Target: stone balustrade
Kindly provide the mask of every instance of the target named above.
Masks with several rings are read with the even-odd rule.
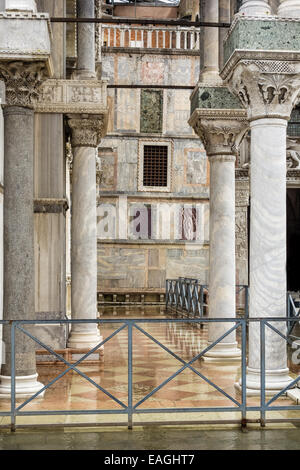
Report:
[[[102,46],[111,47],[142,48],[151,49],[149,48],[190,50],[199,50],[199,39],[200,33],[199,28],[193,27],[161,27],[151,26],[113,25],[102,25]]]

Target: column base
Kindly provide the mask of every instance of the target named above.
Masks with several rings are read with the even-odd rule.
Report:
[[[16,394],[16,398],[22,398],[29,397],[33,395],[45,386],[43,384],[37,381],[38,373],[26,376],[16,376],[16,388],[15,386]],[[0,398],[11,398],[11,376],[0,376]],[[43,398],[45,391],[41,392],[37,398]]]
[[[273,396],[282,390],[290,384],[293,380],[289,375],[289,370],[287,367],[286,369],[272,370],[266,370],[266,378],[265,385],[266,395]],[[246,392],[248,396],[259,396],[261,392],[260,377],[260,370],[258,369],[247,368],[246,385]],[[241,380],[234,384],[235,388],[240,392],[242,391],[241,384]],[[281,396],[287,396],[285,394]]]
[[[300,11],[299,0],[289,0],[284,2],[284,4],[280,4],[278,8],[278,13],[276,14],[280,17],[290,18],[292,17],[296,18],[300,18]]]
[[[241,362],[241,350],[237,346],[237,342],[233,343],[220,343],[215,346],[202,357],[205,362]]]
[[[265,0],[257,0],[255,1],[251,0],[247,0],[241,7],[239,11],[239,15],[240,14],[248,16],[266,16],[271,14],[271,9],[270,7]]]
[[[77,70],[72,73],[72,79],[75,80],[96,80],[97,78],[97,76],[95,72],[91,72],[90,70],[86,70],[82,69],[83,70]]]
[[[67,345],[68,348],[75,349],[90,349],[94,348],[98,344],[103,341],[103,338],[98,331],[86,332],[88,331],[71,331],[69,339]],[[104,350],[103,344],[99,349]]]

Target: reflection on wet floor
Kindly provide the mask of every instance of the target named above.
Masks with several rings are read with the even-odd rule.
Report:
[[[118,402],[94,386],[74,371],[70,371],[45,392],[44,398],[36,399],[24,407],[24,411],[47,410],[123,410],[120,402],[127,406],[128,400],[128,335],[126,327],[105,344],[104,356],[101,361],[90,363],[86,361],[77,367],[118,400]],[[120,318],[120,323],[100,325],[104,340],[122,325],[121,318],[133,318],[146,319],[138,326],[187,363],[207,346],[207,323],[201,328],[188,322],[180,323],[146,323],[148,318],[172,318],[161,307],[145,306],[140,309],[136,307],[131,308],[125,307],[106,308],[100,319]],[[236,403],[222,393],[190,369],[185,369],[154,394],[140,404],[139,409],[154,409],[218,407],[237,407]],[[139,330],[133,328],[133,405],[139,403],[158,386],[181,368],[182,363]],[[234,386],[241,376],[241,363],[208,363],[198,358],[193,364],[194,369],[200,373],[238,402],[242,401],[241,396]],[[183,414],[178,413],[171,415],[165,412],[160,415],[154,413],[135,415],[134,422],[147,421],[214,419],[240,419],[240,412],[234,412],[227,414],[218,411],[209,413],[209,417],[202,412],[198,414],[190,411]],[[67,368],[64,364],[50,366],[38,365],[39,381],[46,384]],[[78,422],[126,422],[127,415],[112,415],[82,416],[76,418]],[[75,422],[75,417],[55,416],[57,417],[18,417],[19,423],[62,422]],[[270,417],[296,416],[300,418],[300,413],[293,411],[270,412]],[[11,402],[1,399],[0,410],[9,410]],[[249,405],[259,405],[259,397],[248,397],[247,401]],[[277,400],[275,404],[294,404],[288,397]],[[300,373],[300,367],[293,366],[293,374]],[[0,424],[4,424],[9,418],[0,418]],[[237,338],[240,343],[240,327],[237,332]],[[254,417],[259,417],[258,413],[252,413]]]

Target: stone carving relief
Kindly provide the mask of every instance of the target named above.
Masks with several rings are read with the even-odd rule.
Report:
[[[6,104],[10,106],[19,106],[33,108],[35,103],[38,99],[39,95],[39,87],[47,74],[46,70],[46,66],[44,62],[25,62],[19,61],[17,62],[1,62],[0,67],[0,80],[4,80],[6,87]]]
[[[240,259],[247,259],[247,252],[248,248],[247,237],[247,212],[244,210],[237,210],[236,213],[235,222],[236,244],[236,257]]]
[[[40,91],[39,98],[35,106],[37,112],[77,113],[98,114],[100,109],[106,109],[107,105],[107,97],[106,82],[95,80],[63,80],[47,79],[42,85],[39,91]]]

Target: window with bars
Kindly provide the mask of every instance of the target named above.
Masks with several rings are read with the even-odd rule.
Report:
[[[149,187],[168,187],[168,146],[158,145],[144,145],[143,166],[143,185]]]

